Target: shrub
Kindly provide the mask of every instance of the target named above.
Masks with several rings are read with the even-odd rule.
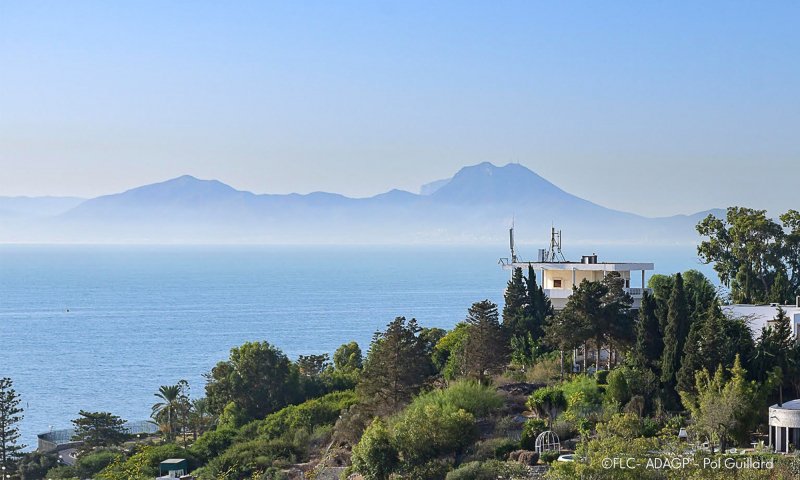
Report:
[[[21,480],[39,480],[43,479],[49,470],[58,466],[58,457],[54,454],[35,451],[27,454],[21,459],[18,466],[18,470]]]
[[[598,384],[606,384],[607,382],[607,378],[609,375],[609,371],[607,370],[599,370],[595,372],[594,376],[597,383]]]
[[[46,476],[49,479],[57,480],[78,479],[78,473],[76,468],[72,466],[65,466],[65,465],[49,469]]]
[[[232,445],[237,435],[235,430],[227,428],[222,428],[215,430],[206,432],[200,436],[190,448],[190,451],[203,463],[204,463],[220,455],[226,449]]]
[[[561,378],[561,371],[560,360],[557,355],[550,355],[540,358],[533,366],[529,368],[526,374],[527,381],[533,383],[550,385],[556,383]]]
[[[467,446],[475,441],[477,434],[474,416],[468,412],[453,405],[448,404],[442,405],[415,402],[400,414],[393,425],[395,444],[404,462],[417,465],[423,463],[440,455],[453,452],[459,453]]]
[[[547,430],[547,425],[545,421],[541,419],[529,419],[524,423],[520,443],[521,448],[527,450],[535,450],[535,441],[539,434]]]
[[[527,405],[530,409],[536,413],[540,418],[545,417],[551,422],[557,415],[561,411],[566,407],[566,399],[563,391],[560,387],[553,386],[549,387],[544,387],[537,390],[528,398]]]
[[[484,461],[492,459],[506,459],[509,453],[513,452],[519,448],[519,444],[511,439],[505,438],[492,438],[475,443],[469,456],[467,457],[469,461]]]
[[[218,477],[235,479],[249,477],[256,473],[263,472],[271,467],[295,461],[300,454],[292,441],[286,437],[277,439],[258,439],[236,444],[229,448],[221,455],[210,461],[206,468],[211,475]]]
[[[611,371],[608,375],[608,385],[606,389],[606,396],[609,401],[618,403],[620,405],[625,405],[631,400],[631,392],[626,377],[625,366]]]
[[[550,464],[552,463],[560,456],[560,452],[556,451],[544,451],[540,453],[540,460],[545,463]]]
[[[446,475],[446,480],[489,480],[518,478],[527,475],[527,470],[520,464],[495,460],[490,460],[485,462],[469,462],[450,472]]]
[[[138,452],[122,462],[119,456],[96,476],[99,478],[108,479],[127,479],[143,477],[156,477],[158,473],[158,468],[161,461],[170,458],[184,458],[188,460],[190,469],[196,468],[198,464],[196,457],[188,450],[175,444],[169,443],[157,446],[146,445],[141,447]]]
[[[113,462],[118,457],[119,453],[106,450],[102,450],[98,451],[94,451],[88,454],[81,455],[77,461],[75,467],[80,478],[92,478],[98,473],[104,469]]]
[[[302,430],[310,434],[317,425],[332,424],[339,418],[341,412],[357,402],[356,394],[352,391],[343,391],[331,393],[319,398],[309,400],[301,404],[286,407],[275,413],[268,415],[258,426],[258,432],[259,436],[270,438],[277,438],[285,433]]]
[[[451,406],[457,409],[462,409],[478,418],[487,416],[491,412],[501,408],[504,402],[494,389],[474,381],[461,380],[453,383],[444,390],[435,390],[419,396],[411,405],[416,406],[434,404],[440,407]]]
[[[353,447],[352,454],[352,462],[354,469],[362,475],[365,480],[386,480],[398,464],[398,453],[393,444],[390,433],[385,424],[379,419],[375,419],[372,423],[364,432],[358,444]]]

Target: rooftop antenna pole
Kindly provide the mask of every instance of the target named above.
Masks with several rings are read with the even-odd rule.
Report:
[[[562,234],[561,230],[556,231],[553,225],[551,228],[551,238],[549,250],[547,253],[547,262],[566,262],[565,258],[562,251]]]
[[[515,249],[514,232],[514,221],[512,217],[512,225],[510,229],[509,230],[509,236],[511,255],[511,259],[512,263],[516,263],[517,261],[517,257]]]

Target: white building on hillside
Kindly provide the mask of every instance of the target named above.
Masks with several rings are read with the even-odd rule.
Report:
[[[790,322],[792,330],[792,335],[797,338],[800,338],[800,296],[794,305],[784,305],[780,306],[776,304],[760,305],[738,304],[723,306],[722,308],[724,313],[729,316],[746,318],[752,330],[754,337],[759,337],[763,327],[768,326],[773,323],[778,314],[779,307],[783,309]]]
[[[646,287],[645,272],[654,270],[654,263],[630,262],[600,262],[596,254],[582,256],[581,261],[567,261],[561,252],[561,233],[553,229],[551,235],[551,244],[549,249],[540,249],[537,261],[524,261],[517,258],[512,227],[510,231],[511,259],[504,258],[499,261],[503,268],[512,271],[516,268],[521,268],[525,273],[530,266],[535,270],[540,284],[556,310],[563,309],[573,290],[573,286],[578,286],[583,280],[600,281],[610,272],[618,272],[625,283],[625,291],[631,295],[634,301],[632,308],[638,309],[645,291],[650,291]]]

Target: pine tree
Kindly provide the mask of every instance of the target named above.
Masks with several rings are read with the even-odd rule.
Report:
[[[386,332],[376,332],[373,338],[358,388],[359,394],[379,413],[391,413],[397,411],[421,389],[425,381],[433,372],[433,366],[427,353],[425,343],[419,336],[421,329],[414,318],[408,321],[403,317],[398,317],[387,325]]]
[[[468,334],[464,354],[464,360],[467,374],[484,384],[487,379],[487,374],[503,366],[506,360],[506,350],[501,327],[498,321],[497,305],[487,299],[474,303],[469,309],[465,322],[468,326]]]
[[[642,367],[656,369],[660,367],[660,362],[664,347],[657,314],[656,312],[657,306],[655,298],[646,292],[642,299],[638,314],[638,321],[636,325],[636,342],[634,352],[634,360]]]
[[[16,468],[16,463],[22,455],[22,449],[26,446],[17,443],[19,439],[20,435],[17,425],[23,418],[23,410],[19,406],[21,401],[19,396],[14,389],[12,379],[3,377],[0,381],[0,464],[4,469],[6,473],[14,472]]]
[[[675,394],[676,376],[680,366],[681,357],[690,327],[688,305],[684,289],[682,275],[678,273],[675,278],[668,304],[667,321],[664,336],[664,349],[661,364],[661,379],[666,389],[668,400],[675,400]]]
[[[97,447],[111,447],[120,445],[129,437],[125,428],[126,421],[119,417],[108,412],[90,412],[82,410],[79,413],[80,417],[76,419],[72,420],[75,430],[72,440],[82,442],[80,449],[82,453],[86,453]]]

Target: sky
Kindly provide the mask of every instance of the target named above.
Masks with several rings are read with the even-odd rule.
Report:
[[[421,184],[453,175],[462,166],[483,162],[523,164],[568,191],[605,206],[647,215],[671,215],[739,204],[779,212],[795,207],[800,173],[800,2],[634,2],[467,1],[147,2],[22,1],[0,0],[0,195],[101,195],[186,174],[215,179],[255,193],[330,191],[361,197],[396,188],[417,191]]]

